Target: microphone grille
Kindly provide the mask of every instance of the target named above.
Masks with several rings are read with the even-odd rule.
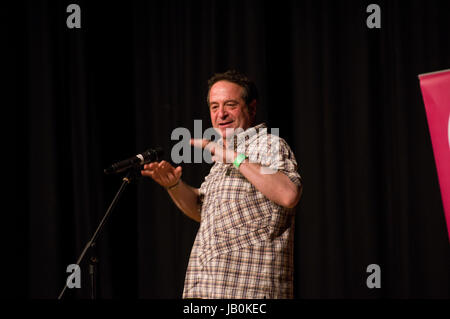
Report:
[[[160,147],[157,147],[147,150],[143,153],[142,154],[144,158],[144,162],[147,163],[155,161],[158,161],[163,158],[162,157],[164,153],[162,148]]]

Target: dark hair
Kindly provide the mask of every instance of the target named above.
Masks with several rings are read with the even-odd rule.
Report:
[[[258,100],[258,92],[256,86],[253,81],[252,81],[245,75],[235,70],[229,70],[223,73],[216,73],[208,80],[207,103],[209,106],[209,95],[211,87],[217,82],[222,81],[226,81],[234,83],[242,87],[243,89],[242,98],[248,106],[253,100]]]

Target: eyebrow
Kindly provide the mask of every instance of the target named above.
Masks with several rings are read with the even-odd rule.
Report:
[[[239,101],[232,99],[228,99],[230,100],[225,100],[224,103],[225,104],[232,102],[235,103],[239,103]],[[210,105],[216,104],[220,104],[218,102],[214,101],[213,101],[209,103],[211,104]]]

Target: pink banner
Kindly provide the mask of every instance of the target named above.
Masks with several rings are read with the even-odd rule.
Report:
[[[450,69],[447,70],[419,75],[420,84],[425,107],[437,170],[447,227],[450,241]]]

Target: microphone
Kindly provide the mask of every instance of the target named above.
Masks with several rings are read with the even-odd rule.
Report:
[[[157,147],[153,149],[149,149],[142,153],[136,155],[128,159],[120,161],[111,165],[111,166],[103,170],[105,174],[119,173],[129,168],[134,167],[140,166],[151,162],[156,161],[163,155],[163,151],[161,147]]]

